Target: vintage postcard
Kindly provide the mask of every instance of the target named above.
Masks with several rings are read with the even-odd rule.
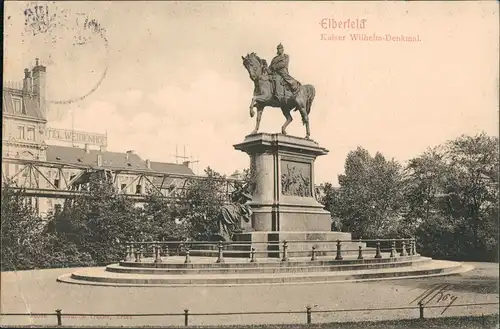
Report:
[[[4,3],[4,54],[2,100],[1,287],[0,322],[3,327],[58,326],[123,327],[250,326],[280,328],[323,326],[327,328],[498,328],[499,109],[499,4],[494,1],[386,1],[288,1],[244,2],[222,1],[8,1]]]

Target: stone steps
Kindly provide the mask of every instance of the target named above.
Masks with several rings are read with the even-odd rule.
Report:
[[[106,267],[106,271],[110,272],[119,273],[150,274],[156,275],[167,274],[179,275],[192,274],[222,274],[255,273],[297,273],[320,272],[345,271],[387,268],[410,266],[417,264],[422,264],[432,260],[428,258],[413,259],[403,259],[392,262],[369,262],[338,265],[330,264],[325,265],[315,261],[311,262],[307,265],[290,265],[285,262],[281,264],[267,264],[273,266],[261,266],[257,263],[250,263],[255,266],[247,267],[224,267],[172,268],[161,268],[153,267],[149,268],[139,267],[129,267],[118,264],[113,264]]]
[[[118,286],[159,286],[166,287],[189,286],[218,286],[264,284],[288,284],[311,283],[334,283],[350,281],[361,281],[434,276],[457,274],[470,269],[457,262],[431,260],[423,257],[418,261],[412,260],[411,265],[395,266],[395,262],[384,263],[385,267],[379,268],[362,267],[359,263],[355,269],[345,267],[343,271],[339,268],[333,270],[331,265],[329,271],[283,272],[265,272],[273,267],[262,267],[263,271],[255,273],[242,271],[235,273],[200,273],[166,274],[120,273],[107,271],[106,268],[95,268],[87,269],[59,277],[57,281],[69,283],[95,285]]]
[[[224,258],[224,263],[217,263],[217,257],[202,257],[196,256],[190,257],[190,263],[184,264],[185,257],[181,256],[176,256],[162,257],[160,263],[155,263],[153,258],[143,258],[141,262],[129,261],[123,261],[119,262],[119,266],[138,268],[176,268],[185,269],[208,268],[236,268],[291,267],[320,266],[337,266],[376,263],[390,263],[400,261],[404,261],[424,259],[429,259],[418,255],[390,258],[390,253],[381,253],[381,258],[377,258],[369,255],[360,260],[355,256],[346,256],[341,260],[335,260],[335,257],[322,256],[318,256],[315,261],[311,261],[310,257],[300,257],[290,258],[285,262],[277,258],[257,258],[256,262],[252,263],[249,258]]]

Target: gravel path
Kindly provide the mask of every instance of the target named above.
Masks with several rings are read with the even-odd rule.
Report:
[[[423,279],[409,279],[391,280],[363,283],[312,284],[279,286],[152,288],[83,286],[56,282],[56,277],[76,269],[58,269],[12,272],[1,272],[1,313],[17,312],[50,313],[59,308],[65,313],[182,313],[185,308],[191,313],[283,311],[301,311],[301,314],[190,316],[189,323],[195,325],[218,325],[270,323],[306,323],[305,309],[308,304],[313,308],[312,323],[326,322],[414,318],[419,316],[418,309],[404,310],[315,313],[323,310],[417,306],[413,300],[432,287],[446,284],[445,300],[438,301],[438,296],[429,302],[428,306],[449,304],[452,299],[454,304],[498,302],[498,264],[486,263],[468,263],[476,269],[458,276],[439,277]],[[79,316],[63,317],[63,325],[184,325],[184,316],[152,317],[112,317],[106,316],[90,318]],[[425,308],[425,317],[498,314],[498,305],[470,307],[449,307],[442,316],[443,308]],[[0,324],[56,324],[56,316],[42,317],[25,317],[1,316]]]

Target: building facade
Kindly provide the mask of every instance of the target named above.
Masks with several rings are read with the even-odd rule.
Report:
[[[26,159],[30,159],[45,160],[45,142],[44,134],[47,125],[46,114],[47,105],[45,101],[46,87],[46,68],[38,63],[38,58],[36,64],[32,71],[25,69],[25,75],[22,84],[10,83],[5,83],[2,92],[3,99],[2,126],[2,158],[15,157]]]
[[[88,174],[100,170],[114,174],[113,182],[119,193],[130,195],[145,195],[152,186],[166,193],[184,183],[183,177],[195,176],[188,163],[178,164],[152,161],[142,158],[133,151],[121,152],[107,151],[107,135],[50,128],[47,121],[48,103],[46,99],[46,69],[36,58],[36,64],[32,70],[26,69],[22,83],[6,82],[2,91],[3,100],[2,111],[2,181],[10,181],[13,185],[30,191],[40,214],[46,214],[58,205],[62,205],[65,199],[59,196],[77,189],[88,181]],[[148,173],[154,173],[153,177],[148,177]]]

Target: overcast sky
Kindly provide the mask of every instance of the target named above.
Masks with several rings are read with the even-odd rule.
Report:
[[[337,184],[337,175],[342,173],[346,154],[359,145],[403,162],[432,146],[464,134],[473,134],[484,131],[492,135],[498,135],[498,4],[494,2],[357,2],[353,3],[301,2],[258,3],[250,2],[95,2],[37,2],[48,7],[52,20],[49,28],[36,35],[25,29],[24,9],[34,3],[5,3],[4,78],[21,81],[24,68],[33,66],[35,56],[47,67],[48,98],[56,102],[77,98],[92,90],[107,66],[106,76],[98,88],[83,100],[69,104],[50,104],[48,120],[51,127],[74,129],[108,134],[109,151],[135,150],[144,159],[175,162],[176,144],[182,154],[184,144],[188,154],[199,160],[199,172],[208,165],[218,171],[228,174],[248,166],[248,155],[233,149],[232,145],[241,141],[253,128],[255,118],[250,118],[247,111],[254,87],[241,63],[241,56],[253,51],[270,62],[280,41],[290,57],[290,74],[303,83],[313,84],[317,91],[311,114],[311,137],[331,152],[316,161],[316,183],[327,181]],[[350,33],[419,36],[420,42],[378,42],[350,40]],[[278,108],[265,108],[262,121],[261,132],[278,132],[285,119]],[[337,21],[366,19],[365,30],[322,29],[322,18],[332,18]],[[99,37],[82,28],[85,15],[98,21],[108,40],[108,48]],[[299,136],[306,133],[296,112],[288,133]],[[321,34],[345,35],[345,41],[322,40]],[[73,45],[76,36],[85,38],[85,43]]]

